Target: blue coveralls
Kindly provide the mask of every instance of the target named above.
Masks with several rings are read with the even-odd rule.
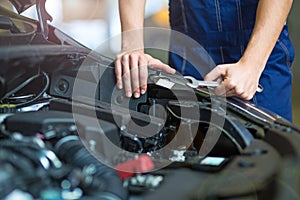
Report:
[[[226,63],[235,63],[240,59],[247,45],[254,26],[256,15],[257,6],[259,0],[170,0],[169,8],[170,12],[170,20],[171,28],[187,35],[195,40],[203,46],[215,63],[216,65]],[[254,104],[271,111],[291,121],[292,117],[291,91],[292,87],[292,76],[290,68],[294,57],[294,50],[288,35],[287,25],[285,26],[268,61],[259,81],[265,90],[261,93],[256,93],[252,101]],[[192,75],[198,78],[202,77],[189,61],[174,53],[170,53],[169,58],[169,64],[185,75]],[[171,39],[171,51],[175,49],[180,49],[184,51],[189,48],[189,54],[193,53],[197,54],[197,48],[191,48],[182,46]]]

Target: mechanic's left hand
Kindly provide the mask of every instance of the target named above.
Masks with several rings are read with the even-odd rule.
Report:
[[[216,66],[213,70],[206,75],[205,80],[208,81],[220,81],[221,85],[215,88],[215,94],[217,95],[236,96],[246,100],[252,99],[255,93],[258,86],[260,76],[262,72],[258,69],[248,64],[243,63],[240,61],[233,64],[224,64]]]

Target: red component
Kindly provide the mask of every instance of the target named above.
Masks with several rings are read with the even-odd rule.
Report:
[[[129,160],[123,163],[116,165],[114,168],[119,174],[122,179],[126,179],[126,178],[134,176],[135,173],[144,173],[148,172],[154,168],[154,164],[150,156],[144,154],[135,159]]]

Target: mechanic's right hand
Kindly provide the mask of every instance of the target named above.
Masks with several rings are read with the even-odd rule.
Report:
[[[139,98],[141,94],[145,93],[147,89],[148,67],[153,69],[157,69],[162,70],[168,73],[175,74],[176,70],[147,54],[146,54],[141,50],[138,51],[124,52],[116,56],[115,63],[115,71],[117,82],[117,87],[121,90],[124,86],[125,92],[127,97],[130,98],[133,94],[135,98]]]

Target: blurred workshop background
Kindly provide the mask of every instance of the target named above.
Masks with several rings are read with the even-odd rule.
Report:
[[[115,36],[120,34],[120,24],[119,20],[117,0],[48,0],[46,5],[48,12],[52,15],[54,19],[51,23],[73,37],[81,43],[94,50],[104,42]],[[295,49],[296,54],[294,63],[292,69],[294,77],[293,82],[293,107],[294,123],[300,126],[300,46],[300,25],[299,21],[300,13],[300,1],[294,1],[293,7],[288,20],[290,33]],[[146,26],[153,26],[168,27],[168,0],[148,0],[146,7]],[[103,50],[114,54],[120,51],[120,46],[112,44],[107,49]],[[28,16],[32,18],[36,18],[36,12],[34,7],[25,12],[23,15]],[[166,62],[167,56],[167,52],[160,52],[158,57]],[[1,2],[9,7],[9,3],[6,0]]]

